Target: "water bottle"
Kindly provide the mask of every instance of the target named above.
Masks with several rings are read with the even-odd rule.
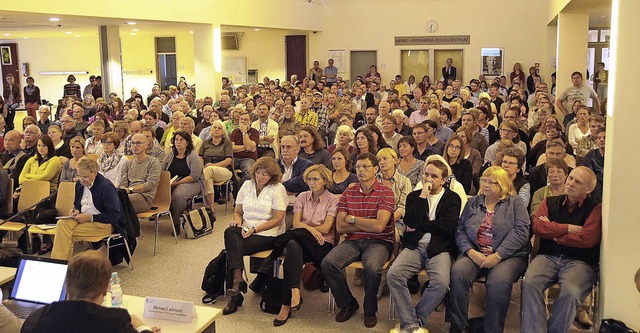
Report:
[[[110,283],[111,305],[111,307],[117,308],[122,307],[123,303],[123,295],[121,286],[121,282],[117,272],[112,272]]]

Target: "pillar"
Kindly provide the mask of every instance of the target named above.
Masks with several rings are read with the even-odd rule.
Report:
[[[640,155],[632,151],[637,142],[637,125],[640,121],[640,114],[637,110],[636,99],[630,96],[637,96],[637,90],[630,82],[637,81],[637,71],[629,69],[629,64],[636,64],[640,51],[640,45],[635,42],[639,26],[637,13],[640,13],[640,1],[612,0],[612,25],[611,44],[610,72],[608,95],[607,121],[603,205],[603,232],[601,248],[600,287],[600,318],[613,318],[621,320],[634,329],[640,328],[640,295],[634,284],[634,275],[640,266],[640,257],[638,239],[640,232],[640,219],[637,208],[640,183],[637,167],[640,163]]]
[[[100,26],[99,33],[101,64],[101,70],[103,93],[103,97],[108,101],[108,95],[113,92],[117,93],[121,98],[124,97],[123,90],[123,82],[121,58],[121,48],[119,30],[119,26]]]
[[[202,24],[194,27],[194,64],[197,98],[203,98],[210,95],[215,101],[219,100],[222,85],[221,80],[222,79],[221,68],[216,68],[216,56],[221,57],[221,52],[220,43],[215,42],[217,38],[216,34],[220,35],[220,26],[213,24]]]
[[[565,13],[560,12],[558,16],[557,41],[556,62],[557,95],[560,96],[563,91],[572,85],[571,80],[571,73],[577,71],[582,73],[586,83],[587,54],[589,19],[588,14]],[[564,115],[558,114],[559,118],[564,118]]]

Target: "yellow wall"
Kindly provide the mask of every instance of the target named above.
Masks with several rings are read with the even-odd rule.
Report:
[[[386,82],[400,72],[400,50],[439,49],[460,49],[461,46],[394,46],[394,36],[457,35],[471,35],[471,45],[462,46],[464,50],[464,83],[477,76],[481,73],[481,47],[505,47],[505,69],[510,72],[515,62],[521,62],[526,69],[536,62],[543,64],[549,62],[546,58],[546,23],[547,9],[545,1],[512,1],[488,0],[476,5],[464,0],[434,1],[408,0],[391,4],[387,1],[373,0],[367,2],[366,10],[360,2],[332,2],[330,9],[325,9],[326,19],[325,30],[316,34],[310,34],[310,48],[309,63],[318,59],[324,67],[328,58],[327,49],[345,49],[349,59],[349,50],[378,50],[378,69]],[[427,32],[425,26],[428,19],[433,19],[439,21],[439,30],[432,35]],[[354,15],[364,10],[371,15],[357,20]],[[551,74],[545,67],[540,73],[544,77]],[[338,73],[343,77],[350,77],[348,62],[347,73]],[[392,7],[393,15],[387,15]],[[440,72],[440,68],[435,68],[436,74]],[[376,19],[368,22],[367,17]]]

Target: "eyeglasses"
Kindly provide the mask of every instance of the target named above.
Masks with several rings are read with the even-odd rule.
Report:
[[[451,144],[450,146],[449,144],[449,148],[452,149],[457,150],[461,150],[462,147],[460,146]]]
[[[501,128],[500,131],[502,133],[515,133],[514,131],[509,129]]]
[[[373,165],[368,165],[360,166],[356,165],[355,169],[358,170],[368,170],[374,167]]]
[[[519,164],[516,162],[514,162],[503,160],[501,164],[503,165],[516,166]]]
[[[485,183],[491,185],[496,185],[499,183],[496,181],[494,181],[490,179],[486,178],[480,178],[480,182]]]

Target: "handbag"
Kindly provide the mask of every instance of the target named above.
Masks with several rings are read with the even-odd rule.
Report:
[[[322,284],[322,276],[320,270],[312,263],[308,263],[304,265],[303,270],[301,276],[301,280],[303,284],[307,290],[314,290],[319,289]]]
[[[636,333],[636,331],[630,328],[623,322],[618,320],[612,319],[603,319],[599,329],[599,333]]]
[[[189,211],[181,215],[181,222],[185,235],[187,239],[195,239],[211,233],[213,230],[213,225],[216,219],[213,213],[207,207],[202,207],[200,208]]]

